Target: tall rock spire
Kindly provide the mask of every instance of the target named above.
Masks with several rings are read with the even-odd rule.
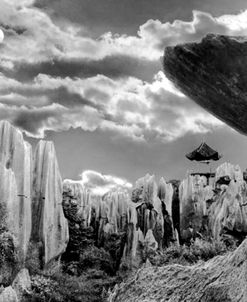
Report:
[[[36,148],[34,156],[33,185],[33,218],[32,239],[37,242],[41,242],[43,251],[42,255],[43,257],[43,264],[47,264],[51,260],[62,253],[66,247],[68,239],[68,227],[66,218],[64,217],[62,205],[62,181],[57,161],[54,145],[52,142],[44,141],[40,141]]]
[[[5,221],[2,220],[1,223],[5,223],[5,227],[15,236],[17,244],[25,259],[31,232],[31,194],[32,172],[32,149],[30,144],[24,141],[22,132],[14,127],[8,121],[1,121],[0,124],[0,201],[2,212],[4,207],[5,215]]]

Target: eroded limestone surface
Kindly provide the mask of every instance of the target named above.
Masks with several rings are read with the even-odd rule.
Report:
[[[32,165],[32,150],[31,145],[24,141],[21,131],[12,126],[11,124],[6,121],[1,121],[0,124],[0,198],[1,214],[3,216],[0,222],[6,229],[12,233],[15,238],[15,242],[23,257],[25,257],[27,252],[31,231],[31,215]]]
[[[208,111],[242,133],[247,134],[247,97],[247,87],[246,83],[247,79],[247,41],[246,37],[234,37],[219,35],[209,34],[199,43],[192,43],[166,48],[164,56],[164,71],[166,75],[182,92]]]
[[[40,141],[36,148],[34,158],[33,183],[33,204],[32,215],[33,213],[32,240],[37,243],[40,242],[42,245],[42,254],[43,264],[47,264],[51,260],[60,255],[66,248],[68,240],[68,224],[63,212],[62,201],[62,194],[63,190],[62,181],[58,165],[54,146],[52,142],[44,141]]]

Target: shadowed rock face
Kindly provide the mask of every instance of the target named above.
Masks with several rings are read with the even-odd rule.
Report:
[[[247,134],[247,41],[247,37],[233,37],[209,34],[199,43],[194,43],[175,46],[166,48],[164,58],[164,71],[168,78],[186,95],[208,111],[223,121],[243,134]]]

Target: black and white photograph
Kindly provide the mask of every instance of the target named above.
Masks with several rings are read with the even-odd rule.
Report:
[[[0,0],[0,302],[247,302],[247,0]]]

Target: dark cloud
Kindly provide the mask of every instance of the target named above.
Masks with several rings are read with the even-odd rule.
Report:
[[[27,31],[27,28],[19,26],[12,26],[2,23],[0,23],[0,27],[3,31],[5,35],[21,35]]]
[[[38,107],[44,105],[43,103],[40,104],[36,101],[43,98],[47,99],[45,103],[47,105],[54,103],[62,105],[67,108],[71,108],[87,106],[100,110],[104,109],[103,105],[99,104],[96,104],[88,99],[84,98],[78,93],[69,91],[67,87],[63,86],[57,87],[59,88],[49,89],[34,88],[31,86],[29,87],[23,87],[13,88],[11,91],[15,93],[13,97],[10,98],[4,95],[4,94],[9,92],[9,89],[5,90],[1,90],[1,94],[4,96],[0,96],[0,103],[8,105],[18,106],[25,105],[30,108],[34,107]],[[97,92],[98,94],[101,92],[95,91],[95,95]]]
[[[141,78],[144,80],[150,81],[156,72],[161,69],[161,61],[149,61],[139,58],[134,58],[129,56],[119,55],[109,56],[101,60],[55,60],[32,64],[24,63],[15,64],[15,68],[12,70],[0,69],[6,76],[25,82],[33,80],[38,74],[45,74],[56,77],[72,77],[70,78],[78,77],[83,78],[92,77],[98,74],[104,75],[108,77],[115,78],[130,76]]]
[[[98,109],[103,109],[103,107],[99,104],[100,105],[95,104],[89,100],[84,98],[78,93],[68,91],[67,87],[62,86],[53,90],[46,91],[45,93],[43,91],[43,96],[44,94],[49,98],[50,103],[56,103],[64,106],[68,108],[80,107],[87,106]]]
[[[36,6],[45,9],[49,9],[51,14],[55,18],[63,18],[72,22],[76,22],[85,26],[91,31],[92,35],[100,35],[107,31],[111,31],[115,33],[135,35],[140,25],[144,23],[149,19],[158,19],[162,22],[171,22],[177,19],[182,19],[186,21],[190,20],[192,10],[200,10],[208,12],[216,16],[224,14],[235,13],[247,8],[246,0],[219,0],[215,1],[209,0],[200,1],[196,0],[186,0],[186,6],[184,0],[128,0],[80,0],[36,0]]]
[[[61,113],[61,111],[59,107],[55,105],[51,106],[49,106],[41,108],[34,108],[30,110],[31,109],[25,108],[19,108],[19,109],[12,118],[11,121],[14,125],[31,134],[34,136],[41,136],[42,134],[42,129],[46,126],[47,128],[47,122],[49,118],[53,118],[58,119]]]

